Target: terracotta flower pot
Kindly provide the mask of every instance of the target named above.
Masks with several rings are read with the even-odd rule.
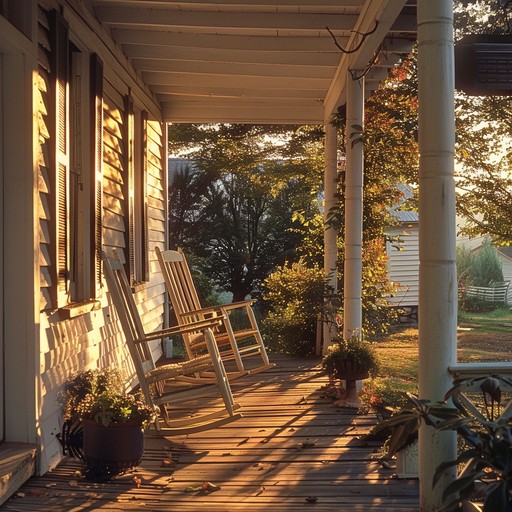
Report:
[[[144,434],[140,422],[110,423],[107,427],[93,420],[83,419],[83,447],[85,466],[84,475],[89,479],[98,481],[107,480],[113,476],[124,472],[140,463],[144,450]]]

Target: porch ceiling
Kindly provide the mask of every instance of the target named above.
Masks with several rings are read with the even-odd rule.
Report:
[[[89,0],[88,4],[96,17],[110,33],[160,102],[165,120],[171,122],[304,123],[324,123],[344,100],[345,77],[347,69],[365,71],[367,94],[372,92],[403,53],[409,51],[416,36],[416,0],[143,0]],[[343,53],[337,48],[327,28],[336,36],[339,44],[346,49],[359,48],[353,53]],[[373,32],[365,38],[360,34]]]

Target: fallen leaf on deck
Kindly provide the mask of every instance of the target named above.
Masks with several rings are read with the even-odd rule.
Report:
[[[15,495],[20,498],[24,498],[25,497],[25,493],[21,492],[19,492]]]
[[[237,446],[239,446],[246,443],[250,440],[250,437],[248,437],[244,439],[239,442]]]
[[[202,486],[202,490],[204,493],[208,493],[215,492],[221,489],[221,487],[210,482],[204,482]]]
[[[48,483],[44,486],[48,488],[55,487],[57,486],[57,483],[53,482],[52,483]]]
[[[264,444],[269,442],[269,439],[267,438],[265,438],[261,440],[261,441],[259,442]]]
[[[314,447],[315,446],[315,442],[307,441],[306,441],[299,443],[299,445],[302,448]]]
[[[313,496],[308,496],[310,497],[306,497],[305,500],[308,503],[316,503],[318,500],[318,498]]]
[[[137,488],[141,488],[140,487],[142,483],[142,479],[138,477],[134,477],[133,480]]]
[[[233,455],[229,452],[226,452],[222,453],[222,456],[229,456]]]
[[[74,487],[78,487],[78,481],[76,480],[71,480],[68,482],[69,486]]]
[[[263,485],[256,494],[256,496],[258,496],[262,494],[265,490],[265,488]]]
[[[193,486],[189,486],[183,491],[186,492],[190,493],[194,492],[198,492],[202,490],[202,486],[197,486],[199,487]]]
[[[167,459],[163,460],[162,459],[161,466],[162,467],[168,467],[172,465],[172,461]]]
[[[90,499],[97,498],[100,496],[96,493],[88,492],[90,493],[86,493],[85,496]]]

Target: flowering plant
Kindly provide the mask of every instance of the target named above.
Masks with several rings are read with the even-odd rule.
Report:
[[[140,422],[143,428],[157,419],[158,409],[146,404],[139,393],[131,394],[125,392],[121,373],[115,369],[104,369],[88,370],[79,372],[66,382],[59,398],[63,406],[64,420],[78,420],[91,419],[107,426],[112,422],[122,422],[133,421]]]
[[[348,361],[360,369],[368,372],[373,375],[378,371],[378,358],[371,344],[362,340],[358,335],[354,335],[346,340],[340,335],[333,338],[333,345],[329,346],[327,352],[324,356],[322,362],[322,366],[333,379],[343,379],[343,375],[340,375],[340,364]]]

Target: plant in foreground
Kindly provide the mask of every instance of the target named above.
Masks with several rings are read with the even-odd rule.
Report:
[[[388,443],[388,458],[407,445],[416,433],[423,422],[439,430],[454,430],[464,440],[464,447],[454,460],[446,461],[436,469],[433,486],[438,485],[442,474],[450,467],[462,467],[455,480],[446,487],[443,494],[443,499],[446,503],[444,511],[458,510],[462,502],[480,498],[484,503],[482,512],[512,511],[512,403],[501,410],[502,387],[512,387],[512,379],[501,376],[484,376],[455,381],[453,387],[447,392],[444,402],[433,403],[408,395],[413,407],[401,411],[379,424],[376,430],[381,431],[387,429],[391,432]],[[482,407],[478,407],[463,393],[477,389],[482,396]],[[453,407],[448,405],[446,401],[452,399]]]

